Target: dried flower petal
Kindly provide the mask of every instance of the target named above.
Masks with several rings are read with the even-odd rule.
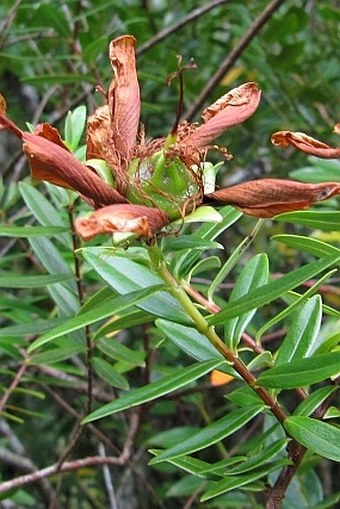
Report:
[[[290,145],[294,146],[297,149],[308,154],[316,156],[322,158],[340,158],[340,148],[333,148],[324,143],[309,136],[303,133],[297,132],[284,131],[280,131],[273,134],[271,140],[274,145],[279,146],[286,148]]]
[[[192,133],[182,139],[181,143],[190,145],[196,148],[205,147],[226,130],[231,127],[247,120],[256,110],[260,102],[261,92],[255,83],[249,82],[235,88],[220,98],[212,105],[206,108],[202,115],[205,123],[199,127]]]
[[[264,179],[260,180],[247,182],[211,193],[205,196],[204,202],[214,202],[218,204],[225,204],[233,205],[249,215],[265,218],[286,212],[309,208],[317,201],[322,201],[340,193],[340,183],[334,182],[315,184],[309,184],[287,180],[273,179]]]
[[[4,98],[2,94],[0,94],[0,112],[1,114],[5,114],[7,105],[6,104],[5,98]]]
[[[83,240],[90,240],[98,234],[120,232],[131,232],[143,237],[149,238],[157,231],[169,222],[169,218],[161,210],[138,205],[118,204],[101,208],[96,211],[88,218],[77,218],[75,225],[76,231]]]
[[[87,127],[87,150],[86,155],[87,159],[97,159],[95,158],[106,160],[109,150],[110,140],[109,136],[110,132],[111,119],[108,104],[97,108],[93,115],[88,118]]]
[[[136,39],[128,34],[114,39],[110,44],[110,49],[109,54],[111,62],[115,75],[110,87],[108,94],[108,100],[111,118],[111,138],[115,147],[120,153],[123,161],[127,161],[131,156],[131,152],[135,145],[139,123],[140,113],[140,92],[136,69],[135,48]]]

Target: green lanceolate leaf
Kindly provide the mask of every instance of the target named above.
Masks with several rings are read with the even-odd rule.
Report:
[[[135,291],[123,296],[119,296],[114,298],[110,301],[89,311],[82,313],[75,317],[67,321],[62,325],[50,330],[49,332],[38,338],[29,346],[29,352],[56,338],[82,328],[89,324],[94,323],[115,313],[120,312],[124,309],[146,298],[151,294],[155,292],[159,289],[159,284],[154,287],[148,287],[144,289]]]
[[[288,246],[301,251],[306,252],[315,256],[320,257],[330,254],[335,254],[340,253],[340,249],[332,245],[317,239],[302,236],[294,235],[288,235],[282,234],[273,236],[272,239],[278,242],[281,242]]]
[[[158,328],[173,342],[190,356],[198,360],[223,359],[222,355],[210,342],[207,338],[196,330],[196,329],[161,319],[157,319],[155,323]]]
[[[289,434],[308,449],[322,456],[332,460],[340,462],[340,429],[327,423],[305,416],[291,416],[285,420],[284,425]]]
[[[22,227],[16,226],[7,227],[2,225],[0,228],[0,236],[3,236],[15,238],[23,238],[37,236],[50,236],[54,235],[68,231],[67,227],[59,226],[26,226]]]
[[[294,411],[294,415],[298,415],[307,416],[311,415],[321,403],[337,389],[337,387],[333,385],[329,386],[322,387],[316,390],[310,394],[307,398],[302,401]]]
[[[102,407],[88,415],[83,421],[84,424],[130,408],[153,400],[180,388],[192,382],[208,373],[222,362],[219,360],[197,363],[189,367],[177,369],[172,373],[146,386],[131,390],[116,400]]]
[[[241,300],[253,290],[266,284],[268,280],[268,274],[269,270],[268,263],[268,257],[264,254],[259,254],[252,258],[242,270],[236,282],[230,297],[230,303]],[[231,349],[235,350],[240,340],[242,334],[251,320],[257,309],[253,309],[245,313],[224,323],[225,329],[224,334],[226,343]]]
[[[225,320],[239,316],[246,312],[264,305],[274,300],[290,290],[298,286],[327,268],[333,264],[337,264],[340,260],[340,255],[329,255],[321,259],[299,268],[280,278],[272,281],[250,292],[247,296],[230,303],[225,306],[219,313],[207,319],[211,325],[223,324]]]
[[[339,231],[340,219],[340,212],[338,211],[331,212],[325,211],[297,211],[295,212],[284,213],[275,217],[275,220],[279,221],[288,222],[305,226],[312,228],[318,229],[329,232],[334,231]]]
[[[7,273],[6,276],[0,276],[0,287],[13,288],[38,288],[56,283],[63,282],[69,280],[73,278],[73,274],[47,275],[24,276],[13,274]]]
[[[259,413],[263,409],[263,405],[254,405],[250,407],[241,408],[234,410],[198,432],[184,442],[178,444],[170,449],[166,450],[150,461],[150,464],[155,464],[192,453],[206,448],[218,442],[236,431],[243,426]]]
[[[340,370],[340,351],[333,352],[319,355],[312,357],[300,359],[296,359],[288,363],[275,366],[261,374],[257,380],[257,385],[271,388],[286,389],[307,386],[325,380],[330,377],[338,374]]]
[[[113,255],[104,251],[98,253],[98,249],[88,248],[83,250],[83,255],[86,260],[107,284],[119,293],[124,295],[127,293],[151,286],[164,284],[162,279],[145,266],[123,257]],[[138,307],[154,315],[187,324],[190,320],[175,299],[166,292],[162,291],[138,304]]]
[[[201,499],[202,502],[210,499],[227,492],[235,489],[239,487],[244,486],[254,481],[263,477],[271,472],[279,469],[285,465],[290,464],[289,460],[279,460],[259,469],[243,475],[239,476],[227,476],[222,480],[212,484],[212,487],[207,490]]]
[[[103,353],[109,357],[119,361],[143,367],[145,365],[144,356],[145,358],[145,353],[141,351],[134,351],[127,347],[119,341],[115,336],[111,338],[102,338],[97,341],[96,345]]]
[[[93,359],[93,366],[94,370],[100,378],[110,385],[119,389],[127,390],[130,387],[125,377],[118,373],[116,369],[108,362],[106,360],[96,356]]]
[[[310,299],[296,310],[291,319],[288,334],[287,334],[278,351],[276,359],[276,366],[291,361],[289,360],[298,359],[311,356],[316,347],[316,341],[320,330],[322,314],[322,303],[320,295],[316,295]]]

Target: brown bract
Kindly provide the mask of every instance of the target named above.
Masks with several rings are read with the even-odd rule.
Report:
[[[291,145],[297,149],[308,154],[316,156],[322,158],[340,158],[340,148],[334,148],[301,132],[280,131],[273,134],[271,140],[274,145],[279,146],[286,148]],[[337,132],[336,127],[335,128],[335,132]]]
[[[93,213],[89,218],[78,218],[75,224],[76,230],[82,239],[86,241],[90,240],[98,234],[120,232],[133,233],[143,237],[149,238],[169,222],[168,216],[158,209],[139,205],[118,204],[101,208]]]
[[[260,180],[247,182],[214,192],[205,196],[205,201],[217,204],[232,205],[249,215],[264,218],[272,217],[283,212],[287,212],[309,208],[315,203],[329,198],[340,193],[340,183],[334,182],[315,184],[303,183],[289,180],[277,179],[262,179]]]

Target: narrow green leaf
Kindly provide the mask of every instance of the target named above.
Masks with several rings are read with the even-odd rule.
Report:
[[[166,450],[151,460],[149,464],[155,464],[192,453],[206,448],[218,442],[238,430],[258,414],[263,409],[263,405],[253,405],[255,406],[240,408],[234,410],[198,432],[184,442],[178,444]]]
[[[52,284],[69,280],[73,278],[73,274],[47,275],[23,276],[19,276],[15,274],[6,273],[6,276],[0,276],[0,287],[11,288],[38,288]]]
[[[102,338],[96,342],[96,346],[106,355],[118,361],[129,363],[138,366],[144,366],[145,364],[144,357],[145,359],[145,353],[141,351],[134,351],[127,347],[123,344],[119,342],[117,338],[113,337],[108,339],[106,338]]]
[[[197,363],[191,366],[174,370],[174,372],[146,386],[131,390],[116,400],[98,409],[87,416],[82,422],[84,424],[107,416],[138,405],[151,401],[176,390],[192,382],[208,373],[217,367],[222,362],[219,360]]]
[[[329,232],[334,231],[339,231],[340,219],[340,212],[338,211],[331,212],[325,211],[299,211],[295,212],[284,213],[275,217],[275,221],[291,222],[289,223],[297,224]]]
[[[289,460],[279,460],[269,465],[265,466],[260,469],[245,475],[237,476],[229,476],[224,478],[224,479],[213,484],[212,487],[207,490],[200,500],[203,502],[222,494],[248,484],[267,475],[271,472],[277,470],[285,465],[290,464]]]
[[[340,259],[340,255],[328,255],[328,256],[299,268],[280,278],[272,281],[252,291],[245,297],[237,300],[228,304],[218,313],[207,319],[211,325],[223,324],[225,320],[239,316],[244,313],[264,305],[274,300],[290,290],[298,286],[327,268],[332,265],[338,263]]]
[[[124,294],[144,288],[149,286],[162,285],[163,281],[159,276],[146,267],[125,257],[112,255],[112,254],[92,248],[86,248],[82,252],[85,259],[96,272],[115,290],[120,294]],[[157,316],[182,323],[188,323],[189,319],[176,300],[165,291],[162,291],[138,304],[141,309]]]
[[[260,254],[253,257],[242,270],[236,281],[235,285],[231,293],[229,302],[240,301],[253,290],[266,284],[268,280],[269,269],[267,256],[264,254]],[[227,320],[224,324],[224,335],[226,344],[232,349],[235,350],[241,338],[242,334],[253,317],[256,311],[255,308],[231,320]]]
[[[98,376],[108,384],[119,389],[127,390],[130,387],[125,377],[118,373],[116,369],[108,362],[106,360],[96,356],[93,359],[93,367]]]
[[[64,335],[84,327],[90,324],[112,315],[144,299],[159,289],[159,285],[152,287],[148,287],[144,289],[135,291],[123,296],[119,296],[88,312],[79,314],[79,315],[67,321],[60,326],[56,327],[34,341],[29,347],[28,351],[31,351],[56,338]]]
[[[223,359],[222,354],[212,345],[208,339],[194,328],[181,325],[176,323],[161,319],[157,319],[155,323],[158,328],[173,342],[186,353],[197,360]]]
[[[320,330],[322,314],[322,303],[320,295],[316,295],[310,299],[296,310],[291,318],[289,330],[277,353],[276,361],[275,365],[278,366],[294,359],[300,359],[306,357],[310,357],[316,348],[316,341]]]
[[[69,74],[65,73],[58,74],[42,74],[35,76],[30,76],[26,75],[21,77],[21,81],[28,84],[35,85],[43,84],[45,85],[68,84],[80,83],[83,82],[87,84],[95,84],[95,80],[92,76],[88,75],[72,73]]]
[[[255,468],[257,468],[270,460],[271,460],[285,448],[287,444],[287,438],[281,438],[267,446],[259,453],[251,456],[244,461],[240,464],[234,467],[228,468],[228,475],[234,475],[246,472]]]
[[[285,420],[284,425],[289,434],[308,449],[328,459],[340,462],[340,429],[337,427],[310,417],[302,416],[291,416]]]
[[[340,253],[340,249],[332,245],[322,241],[314,238],[295,235],[290,235],[283,234],[270,237],[275,241],[283,243],[288,246],[313,255],[319,257],[327,255]]]
[[[165,252],[174,251],[178,251],[186,249],[197,249],[201,250],[214,249],[223,249],[223,246],[219,243],[214,241],[202,239],[197,239],[190,235],[183,235],[178,237],[168,237],[163,240],[162,245],[162,250]]]
[[[23,226],[25,227],[14,226],[8,227],[4,226],[0,226],[0,236],[3,236],[15,238],[23,238],[37,236],[51,236],[68,231],[67,227],[59,226]]]
[[[338,374],[340,367],[340,351],[334,351],[334,352],[318,355],[309,358],[297,359],[279,366],[275,366],[261,374],[257,380],[257,385],[272,388],[283,389],[287,389],[306,386],[325,380],[330,377]]]
[[[306,399],[302,401],[294,411],[294,415],[298,415],[307,416],[311,415],[322,402],[331,394],[338,388],[334,386],[326,386],[318,389],[311,393]]]
[[[0,329],[0,337],[8,337],[25,336],[32,335],[41,334],[48,331],[64,322],[64,318],[58,318],[54,319],[42,320],[38,319],[29,323],[25,323],[21,324],[4,327]]]

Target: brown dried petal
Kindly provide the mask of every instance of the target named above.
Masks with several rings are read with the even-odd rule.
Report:
[[[108,151],[108,146],[110,142],[109,138],[111,121],[108,104],[97,108],[93,115],[88,118],[87,127],[87,153],[86,155],[87,159],[99,158],[100,159],[106,159],[106,155]]]
[[[217,191],[206,195],[204,201],[227,205],[225,204],[233,205],[249,215],[265,218],[273,216],[280,213],[304,209],[311,207],[315,202],[324,200],[340,193],[340,183],[332,182],[317,184],[309,184],[287,180],[273,179],[262,179],[260,180],[248,182]]]
[[[120,232],[133,233],[143,237],[150,238],[156,231],[160,229],[169,222],[168,216],[158,209],[138,205],[120,204],[100,208],[87,218],[78,218],[75,223],[75,227],[78,234],[85,241],[90,240],[98,234]]]
[[[24,151],[28,157],[33,178],[46,181],[62,187],[74,190],[91,199],[98,205],[106,205],[114,203],[122,203],[126,201],[119,193],[103,181],[88,167],[83,164],[70,152],[63,147],[45,138],[26,132],[22,132],[23,147]]]
[[[136,69],[135,46],[136,41],[134,37],[129,35],[124,35],[113,40],[110,44],[109,54],[111,62],[115,75],[109,90],[108,97],[111,119],[111,138],[115,147],[120,153],[123,160],[129,160],[133,147],[135,146],[140,116],[140,92]]]
[[[333,148],[324,143],[309,136],[303,133],[297,132],[284,131],[280,131],[273,134],[271,140],[274,145],[279,146],[286,148],[290,145],[294,146],[297,149],[308,154],[316,156],[322,158],[340,158],[340,148]]]
[[[5,114],[7,105],[6,106],[6,101],[2,94],[0,94],[0,112],[1,114]]]
[[[205,123],[199,127],[191,134],[181,140],[181,143],[187,144],[197,148],[206,146],[230,127],[243,122],[249,118],[256,110],[260,102],[261,92],[255,83],[250,82],[242,85],[232,90],[220,98],[212,105],[205,109],[202,115]]]
[[[7,129],[9,130],[18,137],[21,138],[23,133],[11,120],[7,118],[4,114],[0,113],[0,129]]]

